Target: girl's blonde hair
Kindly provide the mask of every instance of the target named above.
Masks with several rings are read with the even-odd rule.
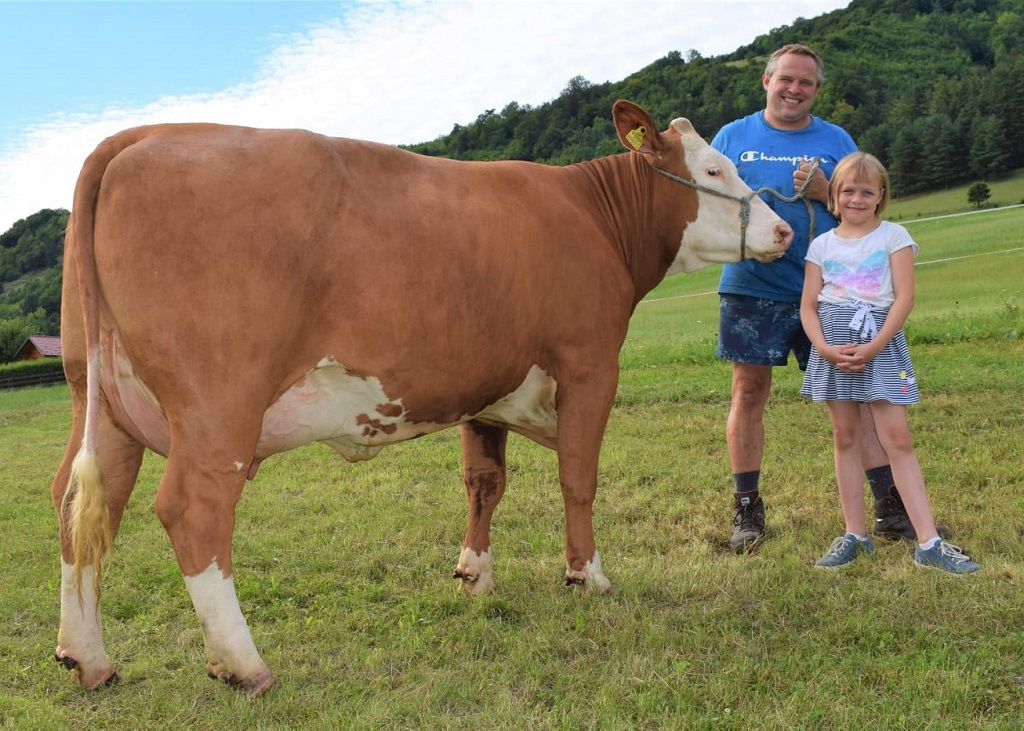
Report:
[[[886,207],[890,197],[889,191],[890,187],[889,175],[885,167],[875,156],[865,152],[853,152],[842,158],[838,163],[834,171],[829,185],[828,210],[835,216],[839,217],[838,202],[838,192],[847,180],[858,180],[863,181],[877,179],[879,184],[880,192],[880,199],[876,207],[875,213],[880,216]]]

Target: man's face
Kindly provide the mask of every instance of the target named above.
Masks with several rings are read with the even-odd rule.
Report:
[[[763,76],[762,80],[767,96],[765,113],[767,122],[778,129],[800,129],[808,124],[811,107],[820,89],[817,79],[817,67],[813,58],[799,54],[787,53],[778,58],[776,67],[772,76]]]

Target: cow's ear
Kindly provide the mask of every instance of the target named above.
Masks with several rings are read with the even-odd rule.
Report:
[[[620,141],[627,149],[647,154],[653,153],[657,148],[659,135],[652,118],[646,110],[631,102],[624,100],[618,100],[613,107],[612,114],[618,137]]]

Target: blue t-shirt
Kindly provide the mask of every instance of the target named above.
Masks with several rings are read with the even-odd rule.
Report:
[[[840,127],[813,116],[806,127],[794,131],[775,129],[765,121],[762,110],[723,126],[710,144],[734,162],[742,179],[753,189],[770,188],[787,197],[796,195],[792,174],[804,159],[820,158],[822,169],[829,180],[840,158],[858,149],[850,135]],[[808,231],[810,223],[805,201],[786,203],[770,193],[762,193],[761,197],[794,231],[793,243],[783,257],[766,264],[751,259],[724,265],[718,291],[723,294],[738,294],[779,301],[798,302],[802,294],[805,258],[810,241],[818,235],[835,227],[838,223],[822,203],[813,200],[815,232]]]

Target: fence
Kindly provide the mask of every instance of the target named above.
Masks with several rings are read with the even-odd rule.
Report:
[[[54,371],[6,377],[0,376],[0,390],[6,390],[32,386],[51,385],[66,382],[64,371]]]

